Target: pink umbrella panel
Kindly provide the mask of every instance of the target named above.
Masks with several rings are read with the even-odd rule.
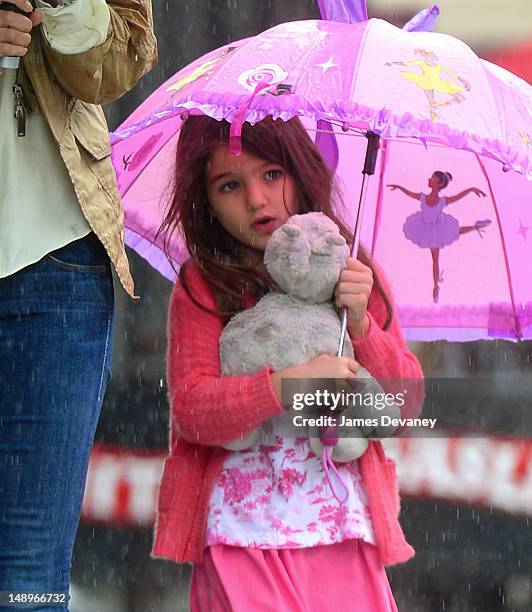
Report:
[[[327,22],[297,22],[272,28],[278,32],[265,40],[264,47],[270,53],[291,30],[294,34],[309,30],[318,36],[311,44],[303,35],[292,46],[309,56],[308,44],[322,62],[318,65],[319,77],[311,88],[302,69],[294,76],[273,58],[267,71],[260,56],[239,57],[238,51],[251,42],[260,49],[260,35],[206,55],[164,83],[113,135],[113,157],[126,214],[126,242],[171,280],[175,276],[162,250],[162,238],[155,239],[168,199],[182,113],[202,113],[231,120],[244,103],[250,106],[245,118],[253,123],[268,114],[284,119],[300,116],[314,139],[317,125],[334,130],[339,150],[337,172],[345,202],[344,218],[351,225],[358,200],[366,141],[356,130],[376,129],[382,137],[375,177],[370,180],[361,240],[384,269],[392,285],[400,320],[409,340],[470,340],[486,338],[532,339],[532,221],[531,142],[525,126],[532,114],[530,87],[506,71],[481,61],[479,85],[470,78],[457,93],[460,82],[427,95],[423,62],[430,66],[431,57],[416,55],[416,49],[431,49],[439,54],[441,65],[451,66],[456,49],[439,48],[440,37],[455,41],[443,35],[405,32],[379,21],[380,37],[388,33],[387,44],[376,64],[385,77],[372,74],[361,57],[345,71],[340,51],[337,57],[326,43],[348,29],[353,42],[349,55],[365,54],[370,46],[374,20],[356,25]],[[449,235],[444,239],[439,225],[432,243],[417,239],[411,227],[420,221],[422,203],[386,186],[395,183],[414,193],[429,192],[427,181],[436,169],[452,173],[454,179],[441,195],[450,197],[474,186],[486,194],[485,198],[469,193],[440,211]],[[189,256],[179,239],[172,246],[172,257],[177,266]],[[273,87],[253,96],[255,84],[269,78]],[[434,251],[438,251],[438,299],[435,303]],[[477,87],[484,88],[484,103],[467,98]],[[408,51],[397,50],[389,35],[396,32]],[[372,95],[386,105],[371,102]]]

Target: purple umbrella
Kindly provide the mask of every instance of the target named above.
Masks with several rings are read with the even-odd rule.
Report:
[[[175,276],[162,251],[162,237],[155,239],[168,199],[171,168],[183,116],[199,113],[233,122],[234,145],[238,148],[238,132],[243,121],[254,123],[268,115],[285,120],[300,116],[337,172],[347,206],[343,215],[352,227],[358,205],[368,130],[381,136],[374,179],[370,180],[360,237],[385,270],[391,282],[406,338],[420,340],[470,340],[483,338],[532,339],[532,88],[514,75],[477,57],[466,44],[448,35],[401,30],[379,19],[358,23],[311,20],[281,24],[262,33],[210,52],[177,73],[158,89],[112,134],[113,158],[126,216],[126,241],[169,279]],[[453,180],[442,194],[448,198],[435,204],[405,195],[429,193],[428,181],[436,169],[453,174]],[[172,259],[177,266],[189,256],[179,239],[172,246]],[[478,198],[470,188],[480,189],[487,196]],[[401,185],[392,191],[387,185]]]

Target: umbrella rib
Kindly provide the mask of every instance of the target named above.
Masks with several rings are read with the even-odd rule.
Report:
[[[366,131],[358,128],[348,127],[347,132],[344,128],[345,124],[327,118],[320,120],[335,126],[342,128],[342,137],[346,136],[359,138],[366,137]],[[338,132],[333,129],[328,130],[306,127],[305,126],[306,131],[316,133],[325,133],[329,134],[340,135]]]
[[[496,203],[495,195],[492,188],[492,185],[485,167],[478,154],[475,155],[482,173],[486,180],[493,204],[493,209],[496,217],[503,253],[509,292],[513,314],[515,322],[516,336],[519,340],[523,337],[521,326],[517,312],[516,303],[513,288],[513,284],[511,270],[509,264],[509,260],[506,242],[502,227],[500,218]]]
[[[383,178],[388,157],[388,151],[389,143],[383,138],[381,149],[381,159],[379,175],[379,179],[377,197],[377,202],[375,214],[375,219],[371,250],[372,257],[374,256],[375,248],[380,226],[382,210],[383,196],[384,191],[382,187],[383,185]]]

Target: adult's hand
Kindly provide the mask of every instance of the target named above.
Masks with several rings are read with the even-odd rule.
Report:
[[[0,0],[0,56],[24,56],[31,41],[31,34],[32,29],[42,23],[43,16],[41,12],[34,10],[31,4],[25,0],[11,0],[8,2],[5,0]],[[24,15],[16,12],[3,10],[3,7],[9,3],[14,5],[24,12]]]

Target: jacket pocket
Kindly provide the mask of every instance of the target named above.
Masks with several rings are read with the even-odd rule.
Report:
[[[100,106],[90,104],[77,99],[70,113],[70,118],[69,122],[70,128],[76,140],[95,160],[101,160],[109,156],[111,151],[108,128],[104,113]]]
[[[91,232],[87,235],[47,254],[46,257],[48,261],[64,269],[71,271],[100,272],[109,270],[109,258],[103,246],[95,234]]]
[[[120,209],[120,202],[115,173],[111,161],[111,148],[107,123],[101,107],[84,102],[80,100],[76,100],[70,114],[69,123],[71,133],[79,150],[81,157],[96,181],[99,186],[107,196],[107,200],[113,204],[109,210],[112,211],[112,219],[122,225],[122,218]]]

